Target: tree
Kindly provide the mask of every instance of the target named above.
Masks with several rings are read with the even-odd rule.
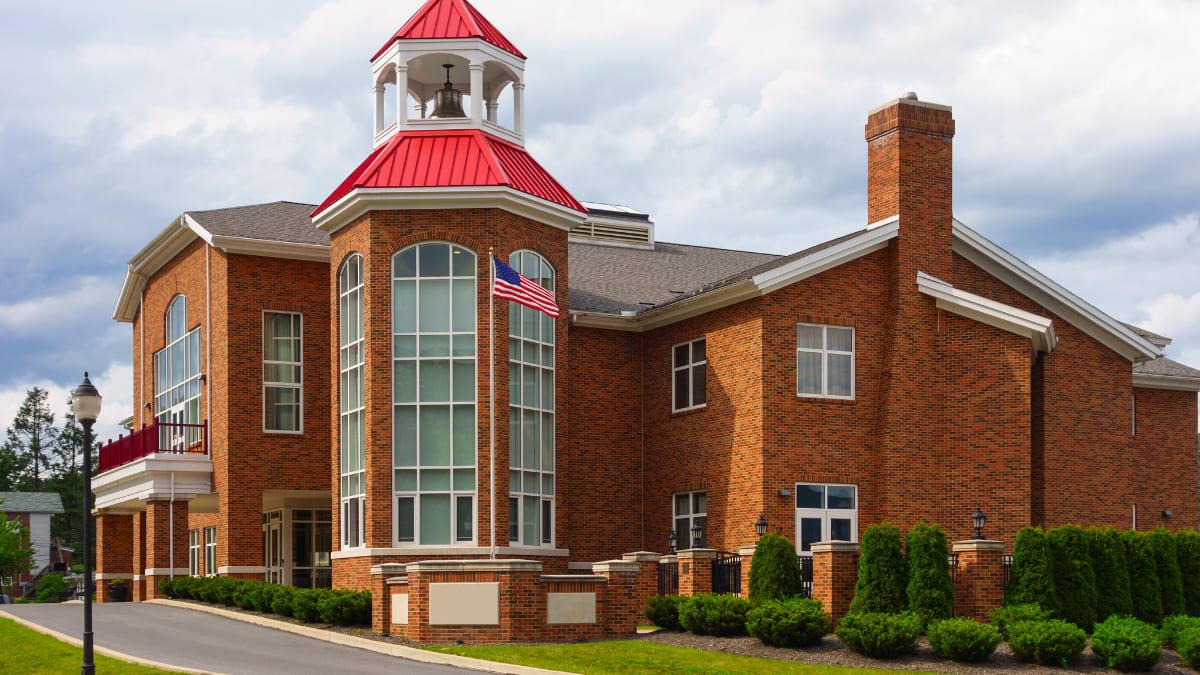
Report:
[[[781,534],[767,533],[762,536],[758,542],[752,559],[749,577],[749,596],[751,601],[756,602],[800,596],[803,594],[803,574],[792,542]]]
[[[29,531],[18,520],[8,520],[5,514],[0,513],[0,576],[7,578],[15,578],[31,569],[33,565],[34,550],[30,544],[30,538]]]
[[[1187,610],[1174,536],[1165,527],[1160,526],[1149,533],[1150,546],[1154,556],[1156,570],[1159,580],[1163,617],[1180,614],[1185,614]]]
[[[949,567],[949,550],[945,534],[938,526],[919,523],[909,532],[906,542],[909,578],[907,589],[908,608],[920,616],[925,626],[934,620],[950,618],[953,614],[954,598],[954,586]]]
[[[17,479],[13,487],[23,491],[41,492],[44,476],[51,468],[51,460],[54,455],[59,433],[54,424],[54,415],[48,406],[48,391],[35,387],[29,391],[7,431],[6,449],[18,458]]]
[[[1006,596],[1006,605],[1036,604],[1053,612],[1057,611],[1059,605],[1055,586],[1049,546],[1044,533],[1040,527],[1027,526],[1018,531],[1014,545],[1014,554],[1011,576]]]
[[[1133,616],[1153,625],[1161,624],[1163,616],[1162,598],[1154,552],[1147,533],[1130,531],[1125,533],[1133,606]]]
[[[903,555],[899,527],[889,523],[880,523],[868,527],[862,536],[859,563],[859,572],[849,612],[854,613],[874,612],[883,613],[901,613],[907,608],[907,570]]]
[[[1089,527],[1086,532],[1093,569],[1095,574],[1097,594],[1096,620],[1101,623],[1111,616],[1129,616],[1133,614],[1133,605],[1125,541],[1121,535],[1114,527]]]
[[[1090,551],[1083,529],[1075,525],[1064,525],[1047,532],[1047,540],[1050,546],[1055,586],[1059,601],[1058,617],[1075,625],[1087,632],[1091,632],[1096,622],[1097,591],[1095,574],[1092,567]]]
[[[63,503],[64,513],[54,515],[51,521],[51,537],[62,541],[65,546],[78,550],[82,543],[81,525],[84,509],[82,462],[83,432],[68,404],[68,411],[64,416],[64,423],[58,431],[58,435],[51,459],[51,475],[47,480],[46,489],[58,493]]]
[[[1175,533],[1176,541],[1177,557],[1181,574],[1186,609],[1189,616],[1200,617],[1200,535],[1194,530],[1182,530]]]

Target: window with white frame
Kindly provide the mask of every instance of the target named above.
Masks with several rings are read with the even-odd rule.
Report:
[[[854,398],[854,328],[806,324],[797,324],[797,395],[803,397],[816,397],[850,399]]]
[[[471,545],[475,540],[477,476],[476,367],[477,258],[473,252],[451,243],[429,242],[402,249],[392,257],[393,321],[393,402],[394,538],[396,545]]]
[[[264,312],[263,353],[264,429],[270,432],[302,432],[302,314],[286,312]]]
[[[546,313],[509,301],[509,406],[510,472],[509,521],[510,541],[525,546],[554,546],[555,490],[555,320]],[[534,251],[516,251],[508,257],[510,267],[553,293],[555,289],[555,273],[548,261]]]
[[[364,542],[364,516],[365,472],[363,370],[364,358],[363,301],[363,262],[360,254],[351,254],[344,263],[338,273],[339,306],[338,310],[339,330],[339,384],[340,436],[339,451],[341,548],[360,548]]]
[[[704,407],[706,403],[706,338],[701,338],[677,345],[673,349],[673,411],[680,411]]]
[[[707,514],[707,499],[705,491],[692,491],[694,492],[678,493],[673,496],[673,516],[674,530],[677,536],[676,549],[681,550],[703,547],[706,536]],[[700,529],[700,536],[696,541],[692,541],[692,528],[698,525]]]
[[[217,574],[217,527],[210,527],[204,528],[204,544],[205,566],[205,574],[208,576],[213,576]]]
[[[188,332],[186,327],[187,301],[185,296],[179,294],[169,303],[165,318],[165,347],[154,354],[155,402],[156,419],[160,424],[160,447],[175,452],[185,452],[192,444],[201,441],[201,384],[200,361],[200,331],[198,327]]]
[[[196,529],[189,531],[188,535],[189,539],[189,575],[194,577],[200,575],[200,560],[201,553],[200,534],[200,530]]]
[[[821,541],[857,541],[857,489],[856,485],[797,483],[795,492],[797,552],[801,555],[811,555],[811,544]]]

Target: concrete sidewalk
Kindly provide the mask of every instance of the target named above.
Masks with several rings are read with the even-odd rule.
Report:
[[[167,601],[139,603],[107,603],[94,605],[93,626],[97,653],[182,672],[239,675],[283,675],[345,673],[393,675],[398,672],[431,675],[485,671],[521,675],[539,675],[556,672],[435,653],[212,607]],[[0,613],[30,627],[78,645],[82,634],[82,603],[5,605]]]

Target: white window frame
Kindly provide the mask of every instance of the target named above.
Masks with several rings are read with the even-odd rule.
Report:
[[[201,545],[200,540],[200,529],[194,529],[189,531],[188,535],[189,539],[189,575],[193,577],[200,576]]]
[[[691,529],[695,522],[696,518],[704,517],[702,545],[707,543],[708,539],[707,512],[707,490],[696,490],[694,491],[674,493],[671,498],[672,510],[672,527],[676,534],[677,540],[677,549],[682,550],[695,547],[695,542],[691,542]],[[680,497],[687,497],[689,514],[679,514],[678,503]],[[704,509],[701,511],[697,509],[698,497],[704,497]],[[686,519],[686,527],[681,530],[678,523],[682,519]]]
[[[153,354],[155,415],[156,422],[167,424],[186,424],[199,425],[202,421],[201,404],[202,400],[200,344],[200,326],[187,330],[187,297],[179,293],[171,300],[164,315],[164,332],[165,346]],[[202,428],[190,427],[181,430],[171,427],[160,428],[159,445],[164,451],[185,452],[194,444],[202,441]],[[177,367],[183,369],[177,373]]]
[[[263,433],[278,434],[303,435],[304,431],[304,412],[303,323],[303,314],[299,312],[272,310],[262,310],[263,342]],[[284,361],[268,359],[267,337],[269,323],[274,316],[292,316],[297,320],[296,349],[297,361]],[[271,428],[268,423],[271,400],[269,394],[271,389],[288,389],[297,391],[296,418],[297,429],[279,429]],[[275,382],[267,379],[270,366],[295,366],[298,372],[297,382]]]
[[[215,576],[217,573],[217,526],[212,526],[204,528],[205,576]]]
[[[365,547],[365,408],[363,379],[365,368],[365,323],[363,317],[366,269],[364,257],[357,252],[346,257],[338,271],[339,419],[339,543],[341,549],[360,548]],[[356,438],[354,457],[350,457],[346,440],[352,436]],[[357,269],[357,279],[350,278],[347,271],[353,263]],[[350,532],[351,513],[356,516],[354,532]],[[347,328],[352,328],[355,339],[347,341]],[[344,316],[349,308],[353,309],[351,320]],[[356,321],[353,327],[349,325],[350,320]]]
[[[826,483],[810,483],[796,482],[793,503],[795,507],[795,544],[798,556],[812,556],[812,551],[801,550],[803,546],[801,534],[802,519],[821,519],[821,536],[819,541],[828,541],[831,535],[831,520],[850,520],[850,528],[851,532],[849,541],[854,542],[858,541],[858,525],[859,493],[858,486],[854,484]],[[854,507],[850,509],[828,508],[830,488],[849,488],[853,490]],[[822,487],[822,507],[799,507],[796,503],[800,498],[801,487]]]
[[[672,346],[672,386],[671,401],[673,413],[706,408],[707,403],[707,352],[706,335],[698,338]],[[679,372],[687,372],[687,405],[680,408],[677,404],[677,377]],[[703,369],[705,378],[705,391],[701,392],[704,401],[698,403],[695,388],[694,370]],[[678,348],[687,346],[688,361],[682,364],[677,361]],[[705,358],[696,361],[695,346],[699,343],[704,343]]]
[[[816,398],[846,400],[854,400],[856,393],[856,361],[855,357],[857,336],[855,327],[806,323],[796,323],[797,331],[801,326],[822,328],[822,341],[821,348],[803,348],[799,346],[797,333],[793,333],[793,338],[796,342],[795,389],[797,397],[804,398]],[[821,393],[800,392],[800,380],[799,357],[801,353],[815,353],[821,355]],[[850,395],[837,395],[829,394],[829,355],[848,356],[850,360]],[[829,343],[828,332],[830,328],[850,331],[851,337],[851,351],[834,350],[828,348]]]

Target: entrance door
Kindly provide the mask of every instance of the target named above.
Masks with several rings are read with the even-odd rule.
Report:
[[[265,577],[267,582],[278,584],[286,584],[285,575],[285,566],[283,554],[283,524],[282,511],[278,510],[264,514],[263,530],[264,540],[264,552],[266,572]]]
[[[796,543],[798,556],[811,556],[811,544],[822,541],[857,541],[857,502],[856,485],[796,484]]]

